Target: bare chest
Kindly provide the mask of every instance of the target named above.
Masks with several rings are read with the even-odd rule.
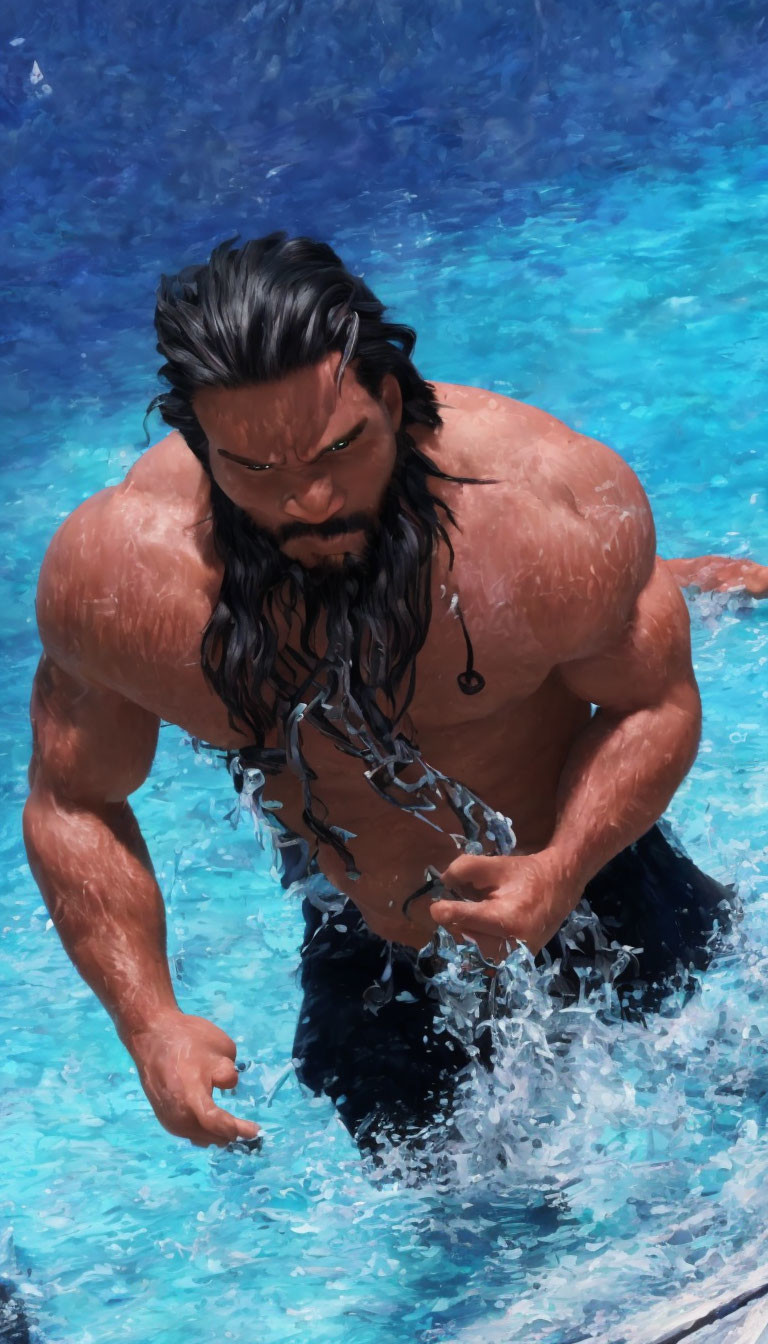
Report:
[[[473,726],[515,711],[513,718],[521,724],[534,713],[537,693],[550,676],[551,667],[534,645],[523,624],[516,630],[513,613],[500,613],[470,598],[460,598],[456,587],[445,583],[438,572],[433,587],[433,609],[427,639],[416,660],[415,693],[409,709],[405,731],[426,741],[443,741],[447,732],[471,732]],[[162,719],[182,727],[194,737],[223,749],[239,749],[253,740],[249,734],[230,723],[227,708],[210,687],[201,667],[202,636],[215,606],[213,600],[189,602],[187,611],[167,612],[163,620],[147,622],[152,599],[148,593],[140,632],[126,626],[124,656],[113,659],[110,680],[116,689]]]
[[[436,572],[428,637],[416,661],[415,694],[400,727],[427,762],[442,774],[458,780],[490,806],[512,820],[520,847],[536,849],[546,844],[553,827],[558,782],[573,738],[589,717],[589,706],[575,699],[532,637],[524,617],[476,583],[454,583],[450,574]],[[451,834],[461,829],[454,814],[434,816],[437,828],[393,807],[368,785],[365,761],[343,753],[311,723],[302,726],[302,753],[314,779],[312,787],[326,821],[353,834],[351,847],[361,878],[350,891],[343,862],[327,844],[320,847],[319,861],[331,883],[353,896],[373,930],[399,941],[411,941],[415,935],[395,912],[402,907],[397,902],[422,885],[427,864],[443,869],[457,853]],[[240,750],[254,739],[230,723],[227,708],[206,683],[200,664],[201,638],[219,592],[211,590],[204,600],[176,605],[152,626],[152,639],[129,632],[124,657],[115,664],[113,683],[124,695],[205,743],[224,750]],[[282,805],[281,821],[315,845],[303,822],[305,802],[301,781],[287,769],[268,783],[268,794]],[[275,736],[267,745],[282,745]]]
[[[426,761],[443,774],[460,780],[496,809],[512,817],[520,840],[532,846],[544,842],[551,825],[556,784],[572,738],[590,712],[565,689],[559,677],[536,652],[524,628],[516,640],[514,627],[500,622],[470,600],[457,606],[453,591],[438,583],[428,638],[417,659],[414,697],[400,727]],[[125,693],[164,719],[179,725],[195,738],[223,750],[239,750],[254,740],[230,724],[226,707],[210,689],[200,668],[200,632],[191,633],[183,649],[132,658]],[[354,832],[370,850],[369,863],[381,841],[381,827],[398,829],[402,819],[368,787],[365,776],[366,762],[344,754],[310,723],[302,727],[302,753],[317,781],[315,791],[332,822]],[[283,805],[282,817],[292,829],[302,832],[303,795],[300,780],[285,770],[268,788]],[[398,841],[401,852],[425,844],[426,828],[408,817]],[[456,830],[455,819],[447,818],[444,830]],[[267,745],[281,745],[275,734]]]

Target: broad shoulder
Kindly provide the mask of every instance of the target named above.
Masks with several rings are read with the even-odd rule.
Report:
[[[605,444],[577,432],[544,411],[480,389],[453,389],[441,384],[446,445],[445,469],[494,481],[494,485],[456,487],[453,499],[460,529],[456,546],[458,579],[473,594],[490,594],[515,621],[523,621],[543,643],[560,643],[564,657],[583,652],[626,621],[651,574],[655,558],[655,529],[645,490],[627,462]]]
[[[590,512],[608,503],[623,504],[646,498],[637,477],[624,459],[604,444],[577,431],[544,410],[485,389],[435,383],[441,403],[443,428],[433,440],[437,458],[453,474],[493,479],[504,498],[510,491],[549,507],[560,502],[580,506]]]
[[[100,491],[83,502],[64,520],[51,540],[41,568],[37,597],[37,616],[43,645],[54,658],[88,677],[131,648],[138,654],[154,649],[159,657],[186,642],[186,628],[203,628],[220,583],[220,568],[213,551],[209,518],[209,496],[204,473],[179,436],[173,433],[143,454],[120,485]]]

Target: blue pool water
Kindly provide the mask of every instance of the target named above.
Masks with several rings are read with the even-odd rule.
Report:
[[[495,1079],[470,1086],[462,1104],[464,1139],[429,1179],[418,1181],[396,1154],[374,1179],[325,1101],[305,1098],[287,1072],[297,1003],[298,908],[276,885],[247,824],[233,830],[227,773],[165,726],[152,776],[134,800],[168,906],[169,950],[181,1005],[228,1030],[247,1064],[233,1109],[264,1123],[265,1151],[255,1157],[191,1149],[161,1131],[106,1016],[68,963],[27,869],[18,831],[28,749],[26,699],[38,652],[32,608],[36,572],[51,530],[83,497],[121,478],[140,448],[142,411],[156,389],[150,312],[157,274],[203,256],[220,238],[281,227],[325,237],[419,335],[416,363],[428,377],[486,386],[544,407],[626,455],[652,498],[663,555],[719,551],[768,559],[765,403],[768,195],[765,27],[757,4],[493,3],[260,3],[185,7],[176,2],[29,7],[12,0],[0,21],[0,106],[12,167],[4,206],[4,414],[3,767],[0,1053],[0,1279],[17,1284],[36,1338],[54,1344],[294,1340],[365,1343],[651,1339],[689,1305],[737,1288],[768,1260],[768,1112],[766,767],[768,607],[705,596],[691,601],[694,654],[706,712],[701,752],[669,815],[699,866],[741,886],[745,921],[688,1006],[649,1025],[602,1025],[593,1011],[553,1016],[534,979],[516,972],[532,1011],[507,1030]]]

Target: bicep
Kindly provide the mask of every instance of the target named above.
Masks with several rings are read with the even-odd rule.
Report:
[[[608,628],[603,643],[587,656],[562,662],[557,669],[565,685],[581,699],[595,704],[607,711],[623,714],[662,703],[673,696],[698,716],[699,698],[691,662],[690,625],[687,608],[677,584],[662,560],[657,559],[649,579],[638,595],[628,619],[615,628]]]
[[[62,524],[50,543],[41,568],[35,608],[44,651],[34,680],[31,708],[33,743],[30,782],[82,806],[121,803],[146,780],[153,760],[159,728],[159,718],[106,685],[96,669],[102,665],[114,622],[109,546],[113,533],[106,509],[112,492],[105,491],[85,502]]]
[[[157,744],[159,718],[111,690],[93,685],[61,667],[51,656],[44,654],[38,667],[33,687],[31,709],[33,736],[33,754],[30,770],[30,783],[34,788],[42,787],[75,803],[86,804],[121,803],[141,785],[149,773]]]

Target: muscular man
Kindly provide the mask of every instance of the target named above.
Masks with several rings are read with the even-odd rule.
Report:
[[[655,825],[696,755],[700,723],[685,604],[669,568],[656,556],[652,514],[636,476],[616,454],[537,409],[477,388],[425,383],[410,360],[415,334],[383,319],[384,308],[326,245],[274,234],[236,249],[223,244],[206,264],[162,281],[155,319],[168,389],[156,401],[173,432],[141,457],[122,483],[89,499],[64,522],[51,543],[39,578],[38,619],[44,650],[33,692],[34,752],[24,826],[30,863],[65,949],[112,1017],[161,1124],[200,1145],[256,1136],[258,1127],[216,1106],[211,1090],[236,1084],[235,1045],[223,1031],[177,1006],[166,957],[164,911],[151,862],[127,799],[150,771],[161,718],[226,752],[245,801],[268,821],[270,797],[283,803],[276,832],[287,882],[305,878],[304,1002],[294,1051],[300,1078],[332,1097],[358,1143],[373,1145],[379,1126],[404,1135],[435,1113],[467,1058],[466,1046],[435,1028],[438,924],[494,962],[521,942],[579,969],[557,930],[585,896],[600,922],[603,945],[636,949],[621,982],[625,1003],[656,1007],[670,976],[708,962],[711,930],[727,921],[727,891],[695,868]]]

